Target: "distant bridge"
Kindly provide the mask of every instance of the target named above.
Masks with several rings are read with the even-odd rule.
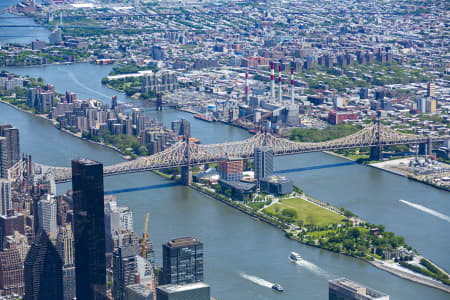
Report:
[[[382,125],[378,122],[371,125],[351,135],[333,140],[315,143],[309,142],[296,142],[277,137],[269,133],[259,133],[246,140],[226,143],[201,145],[188,143],[190,141],[180,141],[164,151],[145,157],[140,157],[134,160],[104,167],[104,176],[111,176],[123,174],[178,167],[183,167],[184,171],[191,166],[217,162],[228,159],[250,159],[254,157],[255,148],[265,146],[272,148],[274,155],[279,156],[313,152],[330,151],[336,150],[369,147],[378,150],[381,156],[383,146],[410,144],[428,144],[431,148],[431,143],[445,141],[450,136],[430,137],[401,133]],[[54,174],[57,183],[71,181],[71,168],[63,167],[55,167],[36,164],[44,172],[50,172]]]

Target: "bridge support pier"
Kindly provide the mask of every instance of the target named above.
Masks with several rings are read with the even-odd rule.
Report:
[[[426,147],[427,149],[426,144],[422,144],[424,143],[420,144],[419,145],[419,149],[418,154],[421,155],[425,155],[427,150],[426,151]]]
[[[156,109],[157,111],[161,111],[163,110],[162,95],[163,94],[159,93],[157,95],[156,105]]]
[[[370,160],[382,160],[383,158],[383,154],[382,147],[377,146],[375,147],[371,147],[370,150]]]
[[[188,186],[192,185],[192,167],[188,166],[185,166],[181,167],[181,180],[182,184]]]
[[[432,139],[429,137],[428,136],[427,143],[419,144],[419,155],[428,155],[432,154]]]

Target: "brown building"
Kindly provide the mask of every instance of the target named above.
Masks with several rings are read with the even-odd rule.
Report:
[[[242,178],[243,168],[243,160],[228,160],[224,161],[219,162],[219,172],[221,179],[229,181],[238,181]]]
[[[8,249],[0,252],[0,295],[6,296],[14,294],[23,295],[24,291],[24,272],[23,263],[20,257],[18,250],[14,249]]]
[[[14,235],[14,231],[18,231],[19,233],[24,234],[25,232],[25,226],[24,215],[20,213],[18,213],[14,214],[13,210],[9,210],[7,216],[0,216],[0,250],[3,246],[3,241],[6,236]]]

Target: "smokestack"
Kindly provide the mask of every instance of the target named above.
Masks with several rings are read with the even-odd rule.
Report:
[[[275,101],[275,90],[274,73],[274,65],[272,61],[271,66],[271,85],[272,101],[276,102]]]
[[[282,86],[281,71],[281,63],[279,66],[279,79],[278,77],[279,81],[279,101],[281,104],[282,100]]]
[[[294,70],[295,69],[291,68],[291,104],[294,104]]]
[[[248,72],[246,72],[245,83],[245,89],[246,97],[247,105],[249,105],[249,92],[248,77]]]

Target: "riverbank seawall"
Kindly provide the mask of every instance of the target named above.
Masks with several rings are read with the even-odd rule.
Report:
[[[46,117],[42,115],[36,114],[33,113],[27,110],[21,108],[6,101],[0,99],[0,102],[9,106],[24,113],[26,113],[30,115],[47,121],[51,123],[57,129],[65,133],[84,141],[106,147],[121,154],[122,156],[126,156],[126,154],[121,151],[121,150],[114,146],[105,144],[103,143],[96,142],[88,139],[83,138],[75,133],[63,128],[58,128],[55,124],[53,120]]]
[[[389,267],[382,263],[352,256],[353,258],[365,261],[377,268],[390,273],[394,275],[410,281],[424,285],[441,290],[450,294],[450,287],[442,283],[437,281],[430,278],[430,279],[394,268]],[[292,236],[289,236],[284,228],[278,224],[277,224],[254,212],[248,211],[238,205],[207,192],[198,187],[192,185],[191,188],[203,194],[221,202],[242,212],[267,224],[275,227],[283,231],[287,238],[302,244],[314,247],[320,249],[327,250],[316,245],[308,244],[301,241]],[[344,253],[338,253],[348,256],[351,256]]]

